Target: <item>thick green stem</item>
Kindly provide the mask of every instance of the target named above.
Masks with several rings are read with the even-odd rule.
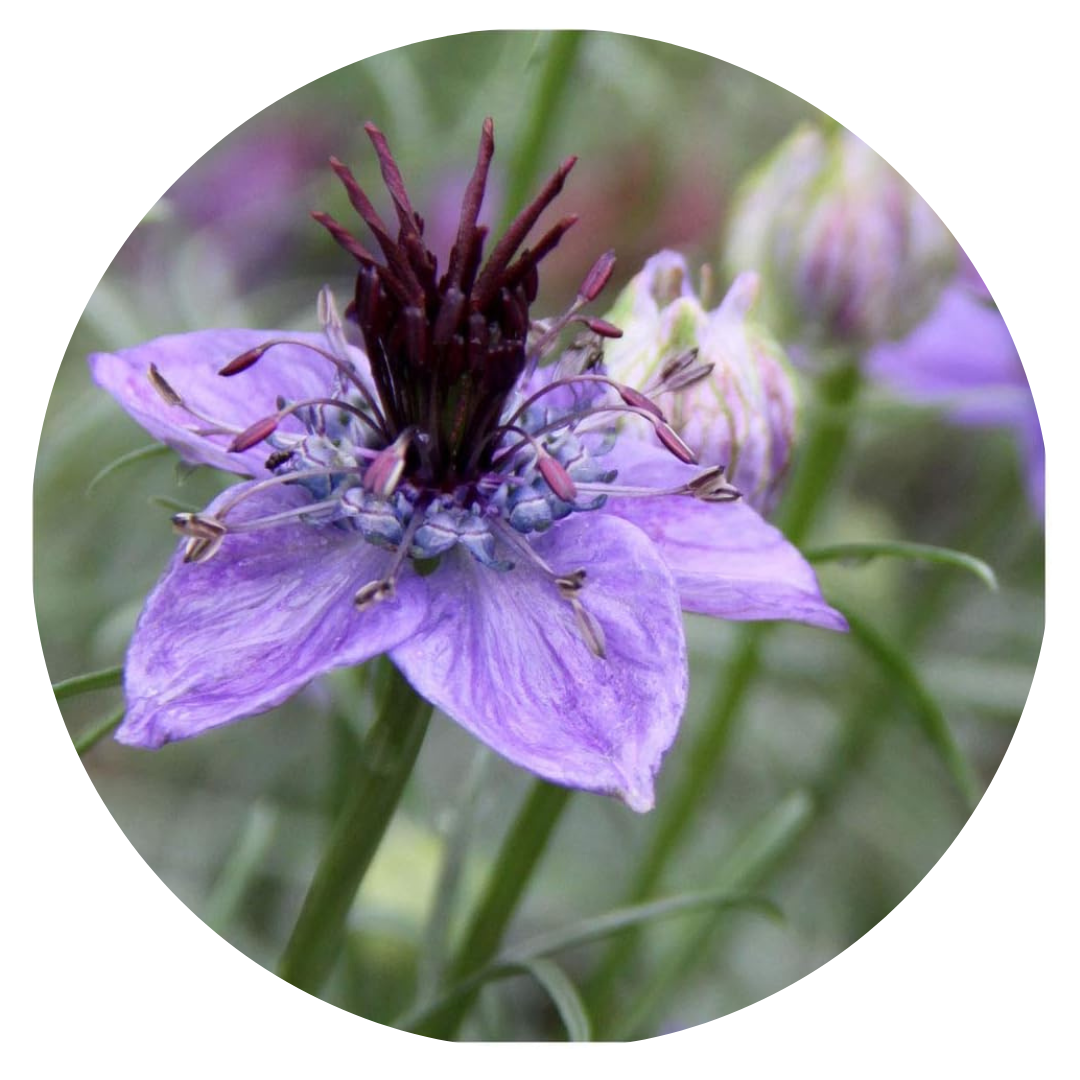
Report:
[[[311,993],[318,993],[336,960],[352,903],[392,817],[410,775],[424,737],[432,711],[430,704],[418,695],[389,661],[383,659],[376,720],[364,742],[363,760],[351,794],[342,805],[279,966],[279,975],[292,984]]]
[[[709,791],[716,784],[741,707],[761,665],[761,649],[770,625],[758,624],[746,628],[725,676],[723,693],[710,720],[685,756],[689,765],[677,788],[666,796],[657,811],[656,826],[632,881],[628,902],[641,902],[654,892]],[[801,454],[780,518],[780,526],[792,544],[803,542],[833,486],[850,436],[850,422],[861,379],[855,363],[846,363],[825,374],[819,385],[819,399],[813,425],[802,445]],[[590,983],[588,997],[599,1030],[610,1017],[615,1006],[614,991],[618,976],[632,965],[639,941],[639,931],[629,931],[613,943]]]
[[[504,933],[515,912],[536,867],[570,798],[571,791],[537,780],[505,838],[491,870],[485,890],[471,918],[463,943],[450,968],[450,983],[459,982],[473,975],[489,963],[498,951]],[[433,1038],[452,1039],[475,999],[473,992],[456,1000],[445,1008],[429,1015],[415,1032]]]

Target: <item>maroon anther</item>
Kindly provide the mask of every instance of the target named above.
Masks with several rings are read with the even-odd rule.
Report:
[[[543,452],[539,456],[537,465],[542,477],[556,496],[565,502],[573,502],[577,496],[577,489],[571,477],[562,464],[549,454]]]
[[[260,360],[265,353],[271,348],[273,343],[266,343],[248,350],[231,360],[218,371],[219,375],[229,377],[247,370]]]
[[[695,454],[685,442],[678,436],[676,432],[665,423],[657,422],[654,426],[657,435],[663,445],[677,458],[686,464],[697,464],[698,460]]]
[[[616,259],[614,250],[609,250],[599,257],[586,276],[579,291],[579,295],[583,301],[591,302],[597,297],[607,284],[612,274]]]
[[[232,452],[243,452],[263,441],[275,432],[279,423],[279,417],[274,414],[257,421],[235,437],[229,445],[228,450]]]
[[[623,337],[623,330],[617,326],[602,318],[586,317],[581,320],[592,332],[604,338],[616,339]]]
[[[666,420],[663,411],[649,398],[635,389],[618,383],[615,387],[623,401],[632,407],[644,410],[661,421]]]

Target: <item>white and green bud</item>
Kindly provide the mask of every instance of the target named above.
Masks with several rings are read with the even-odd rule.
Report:
[[[769,322],[786,343],[864,348],[876,342],[903,337],[931,312],[955,269],[958,248],[950,233],[924,200],[878,155],[844,128],[828,134],[811,127],[800,127],[748,178],[737,195],[728,235],[726,263],[730,270],[757,269],[766,285]]]
[[[617,299],[607,318],[623,329],[623,337],[605,344],[605,368],[614,380],[643,390],[658,404],[673,428],[705,466],[724,465],[727,478],[751,505],[765,513],[774,505],[789,463],[795,423],[795,388],[784,352],[754,316],[760,283],[757,273],[743,273],[736,278],[718,307],[709,312],[693,289],[685,259],[666,250],[650,258]],[[635,425],[645,438],[651,435],[646,425]]]

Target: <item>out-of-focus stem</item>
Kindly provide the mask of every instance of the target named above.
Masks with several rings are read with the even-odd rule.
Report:
[[[572,84],[571,74],[584,38],[584,31],[550,31],[538,85],[532,97],[534,104],[518,142],[507,183],[505,226],[528,200],[537,175],[550,131]]]
[[[648,898],[657,887],[709,790],[716,784],[743,702],[761,666],[761,647],[768,634],[769,624],[756,624],[745,628],[724,680],[724,690],[712,716],[686,753],[687,769],[675,791],[669,792],[658,808],[656,825],[632,881],[627,901],[634,904]],[[851,420],[860,385],[858,364],[846,361],[826,373],[818,383],[819,400],[777,523],[788,538],[796,546],[804,541],[826,501],[835,482],[849,440]],[[615,1006],[614,990],[619,974],[633,964],[640,934],[631,930],[613,942],[590,983],[588,996],[598,1033],[602,1031]]]
[[[427,729],[432,710],[388,660],[382,658],[376,721],[364,741],[364,750],[354,788],[340,810],[279,966],[281,978],[310,993],[317,993],[329,975],[338,953],[352,903],[390,822],[411,772]]]
[[[484,892],[472,915],[463,943],[450,967],[448,983],[461,982],[481,969],[496,955],[506,928],[514,914],[536,867],[571,795],[571,791],[537,780],[504,840],[492,867]],[[428,1016],[415,1033],[435,1038],[452,1040],[476,998],[473,992],[455,1000],[446,1007]]]

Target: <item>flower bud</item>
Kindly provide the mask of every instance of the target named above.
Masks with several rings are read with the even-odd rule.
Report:
[[[921,197],[881,157],[845,129],[828,134],[803,126],[788,138],[746,182],[736,198],[725,259],[731,272],[751,267],[761,273],[767,290],[769,323],[786,343],[863,348],[879,341],[903,337],[932,310],[955,267],[957,247],[948,230]]]
[[[691,286],[686,261],[675,252],[665,251],[651,257],[623,291],[607,318],[624,328],[624,337],[605,344],[605,367],[613,379],[647,392],[663,411],[670,424],[704,466],[724,465],[728,479],[756,509],[766,512],[775,504],[789,461],[795,418],[795,389],[783,351],[752,316],[760,285],[758,275],[749,272],[738,276],[717,308],[707,312]],[[634,424],[644,437],[655,438],[648,424]],[[685,362],[671,365],[675,358],[685,358]]]

